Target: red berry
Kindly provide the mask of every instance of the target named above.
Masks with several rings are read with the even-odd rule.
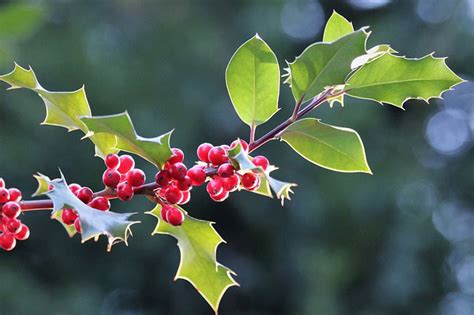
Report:
[[[1,234],[0,237],[0,247],[6,251],[10,251],[13,250],[16,245],[16,241],[14,236],[11,234]]]
[[[184,215],[183,214],[179,209],[172,207],[166,214],[167,221],[172,225],[175,226],[179,226],[183,223],[184,219]]]
[[[21,224],[21,228],[20,229],[14,236],[17,240],[24,240],[28,239],[30,235],[30,231],[28,227],[24,224]]]
[[[135,164],[135,162],[133,158],[129,155],[124,155],[120,156],[120,167],[119,165],[118,170],[121,174],[125,174],[127,173],[132,169],[134,168]]]
[[[121,174],[115,169],[108,169],[103,173],[102,180],[105,186],[111,187],[114,188],[117,186],[121,179]]]
[[[183,191],[183,196],[180,202],[178,203],[181,205],[183,205],[189,202],[191,197],[191,193],[188,191]]]
[[[209,163],[208,155],[210,150],[213,148],[213,145],[209,143],[204,143],[200,145],[199,146],[197,149],[197,155],[200,161],[204,162]]]
[[[76,228],[77,233],[81,233],[82,231],[81,224],[79,216],[75,221],[74,224],[75,230]]]
[[[9,190],[8,188],[9,194],[9,201],[19,202],[22,198],[22,194],[20,190],[16,188],[10,188]]]
[[[218,146],[213,148],[209,151],[208,158],[209,162],[217,166],[227,162],[228,158],[226,154],[226,152],[222,147]]]
[[[196,186],[198,186],[203,185],[206,179],[206,174],[204,168],[200,166],[197,165],[188,170],[187,175],[191,180],[193,185]]]
[[[236,147],[238,142],[240,141],[241,146],[244,151],[247,151],[248,149],[248,144],[245,140],[241,139],[237,139],[235,140],[234,140],[231,144],[230,148],[234,148]]]
[[[10,233],[16,234],[21,228],[21,221],[13,218],[14,219],[8,219],[4,225],[6,231]]]
[[[5,186],[5,182],[3,178],[0,178],[0,188],[4,188]]]
[[[118,155],[116,154],[110,154],[105,157],[105,165],[110,169],[115,169],[119,166],[120,162],[120,159]]]
[[[221,165],[220,165],[218,169],[218,175],[223,178],[226,178],[231,176],[235,173],[235,169],[233,165],[229,163],[225,163]]]
[[[164,187],[167,186],[170,180],[170,174],[168,170],[162,170],[155,174],[155,181],[160,187]]]
[[[260,184],[260,178],[254,173],[248,172],[250,173],[246,173],[242,176],[241,183],[244,188],[248,190],[254,190],[258,188]]]
[[[167,201],[171,204],[175,204],[179,203],[182,199],[183,197],[183,193],[175,186],[169,186],[165,191],[165,197]]]
[[[177,187],[182,191],[189,191],[192,187],[192,181],[190,177],[189,176],[185,176],[184,179],[181,180],[177,182]]]
[[[90,188],[86,187],[83,187],[77,191],[77,198],[81,200],[82,202],[86,204],[90,202],[93,198],[93,192]]]
[[[187,173],[187,169],[185,165],[183,163],[179,162],[176,163],[171,165],[170,170],[170,176],[179,181],[184,179]]]
[[[215,195],[210,195],[211,199],[212,199],[217,202],[221,202],[228,198],[229,194],[229,192],[225,190],[221,190],[223,191],[219,194]]]
[[[7,203],[3,205],[2,210],[4,216],[8,218],[14,218],[18,217],[21,212],[21,210],[20,205],[16,202],[7,202]]]
[[[223,190],[223,186],[221,180],[217,178],[214,178],[210,181],[209,181],[206,187],[207,192],[211,195],[216,195],[220,194]]]
[[[75,194],[82,188],[79,184],[75,183],[73,183],[68,186],[70,191],[74,194]]]
[[[134,195],[134,191],[132,186],[126,182],[121,182],[117,187],[117,197],[122,201],[128,201],[132,199]]]
[[[264,171],[267,170],[267,169],[269,165],[269,161],[266,157],[259,155],[261,156],[257,156],[252,159],[252,163],[256,166],[260,166]]]
[[[140,169],[133,169],[129,171],[127,175],[127,179],[128,183],[134,187],[140,186],[144,184],[146,180],[146,176],[144,172]]]
[[[104,211],[108,211],[109,210],[111,205],[110,204],[109,200],[105,197],[95,197],[89,204],[89,206],[98,210]]]
[[[172,155],[168,160],[169,163],[172,164],[180,162],[183,162],[184,158],[184,154],[183,151],[177,148],[172,148],[171,151],[172,151]]]
[[[9,191],[5,188],[1,187],[3,188],[0,188],[0,203],[4,203],[9,201],[10,196],[9,195]]]
[[[173,208],[173,207],[169,205],[164,205],[162,208],[161,212],[161,216],[164,221],[167,222],[168,222],[167,217],[168,212]]]
[[[225,191],[232,192],[236,190],[237,190],[238,186],[239,186],[240,180],[237,174],[235,174],[227,178],[222,178],[221,182],[222,182]]]
[[[78,215],[73,209],[67,208],[62,210],[61,216],[63,223],[67,225],[72,225],[78,217]]]

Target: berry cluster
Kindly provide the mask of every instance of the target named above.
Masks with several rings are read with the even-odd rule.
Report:
[[[14,249],[16,245],[16,240],[27,240],[30,234],[29,228],[18,219],[18,217],[21,213],[21,207],[19,203],[22,197],[21,191],[15,188],[6,189],[4,180],[0,178],[0,210],[1,215],[0,230],[0,248],[6,251],[10,251]]]

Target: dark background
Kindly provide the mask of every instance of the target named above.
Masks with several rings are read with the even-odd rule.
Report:
[[[274,142],[259,151],[281,168],[277,177],[299,183],[293,200],[282,208],[277,201],[247,193],[234,194],[222,204],[213,203],[202,189],[196,189],[187,208],[193,216],[218,222],[216,228],[229,243],[218,248],[219,260],[237,272],[241,288],[231,288],[221,302],[221,314],[348,314],[367,315],[390,314],[474,315],[474,244],[473,173],[474,87],[469,82],[446,94],[444,101],[408,102],[406,111],[366,101],[349,100],[344,108],[323,106],[312,115],[329,123],[356,129],[362,137],[374,175],[340,174],[316,167],[297,156],[286,144]],[[314,0],[236,1],[75,1],[59,0],[55,1],[0,1],[0,73],[10,72],[14,62],[34,68],[43,86],[51,90],[74,90],[84,84],[95,115],[118,113],[128,109],[141,135],[153,137],[176,127],[171,143],[184,149],[188,165],[196,159],[195,149],[200,142],[228,143],[237,137],[247,138],[248,131],[235,114],[226,92],[224,74],[228,60],[239,45],[258,32],[276,52],[282,68],[309,44],[321,38],[323,25],[334,8],[354,22],[356,28],[369,25],[373,31],[370,44],[389,43],[404,55],[417,58],[435,51],[437,56],[449,56],[448,64],[467,81],[474,75],[474,0],[371,0],[321,1]],[[105,253],[105,239],[81,245],[78,237],[70,240],[59,223],[50,221],[45,211],[23,217],[33,233],[11,253],[0,252],[0,315],[21,314],[212,314],[209,306],[186,281],[172,282],[180,258],[173,239],[166,236],[149,237],[156,219],[140,214],[143,225],[134,226],[130,246],[116,245],[111,253]],[[70,134],[59,128],[38,126],[44,117],[44,107],[39,97],[28,91],[5,91],[6,85],[1,83],[0,102],[0,176],[29,195],[36,189],[31,173],[39,171],[55,177],[59,166],[70,181],[99,188],[103,162],[93,156],[93,146],[77,132]],[[289,89],[283,86],[280,111],[271,122],[259,128],[259,136],[290,114],[293,104]],[[153,205],[138,197],[127,205],[113,204],[116,211],[149,211]],[[151,179],[154,168],[139,162]]]

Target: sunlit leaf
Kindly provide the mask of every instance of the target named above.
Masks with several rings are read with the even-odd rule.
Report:
[[[336,40],[344,36],[353,32],[354,30],[352,23],[350,22],[344,17],[335,11],[334,10],[326,25],[323,36],[323,41],[328,43]]]

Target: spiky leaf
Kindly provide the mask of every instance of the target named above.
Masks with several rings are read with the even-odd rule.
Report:
[[[34,72],[31,68],[27,70],[16,64],[14,70],[7,74],[0,76],[0,81],[4,81],[11,86],[9,89],[25,88],[36,92],[42,99],[46,107],[46,116],[42,124],[64,127],[69,131],[80,130],[87,134],[89,129],[81,122],[80,118],[86,116],[91,116],[91,112],[87,98],[83,87],[78,90],[70,92],[52,92],[43,88],[38,81]],[[102,157],[110,153],[116,153],[115,144],[115,137],[109,135],[97,137],[90,137],[91,141],[96,145],[96,154]]]
[[[250,126],[257,126],[269,120],[278,110],[278,102],[280,83],[280,72],[277,58],[269,46],[257,35],[243,44],[235,53],[232,57],[226,69],[226,84],[233,105],[238,115],[244,122]]]
[[[301,55],[296,58],[295,61],[289,64],[290,77],[286,80],[291,86],[292,92],[295,99],[300,100],[304,95],[304,101],[311,99],[323,91],[326,87],[331,86],[344,84],[347,76],[351,71],[351,63],[357,57],[365,54],[365,46],[368,35],[364,30],[358,30],[330,43],[315,43],[306,48]]]
[[[171,131],[165,134],[154,138],[146,138],[139,136],[136,132],[130,117],[127,112],[123,113],[114,115],[89,117],[82,118],[82,122],[87,126],[90,131],[90,135],[100,136],[106,134],[113,135],[117,139],[116,144],[116,148],[125,151],[139,155],[150,162],[161,168],[171,155],[170,142]]]
[[[80,219],[82,231],[82,243],[90,239],[99,237],[101,235],[106,235],[108,239],[108,251],[115,244],[119,242],[125,242],[126,245],[131,232],[130,227],[139,221],[130,221],[129,218],[136,213],[123,213],[105,212],[89,207],[80,200],[70,191],[62,173],[60,179],[50,180],[47,176],[41,175],[43,180],[53,187],[53,189],[45,193],[53,202],[52,218],[57,218],[59,212],[66,208],[73,208],[78,214]]]
[[[435,58],[432,54],[419,59],[410,59],[403,57],[390,54],[385,54],[379,58],[366,64],[354,73],[348,80],[349,89],[348,94],[354,97],[368,99],[393,105],[402,108],[405,101],[412,99],[421,99],[427,101],[431,98],[440,97],[442,93],[450,89],[463,81],[447,66],[444,58]]]
[[[335,11],[334,10],[326,25],[323,36],[323,41],[328,43],[336,40],[344,36],[353,32],[354,30],[352,23],[350,22],[344,17]]]
[[[165,222],[161,218],[161,211],[162,207],[158,204],[149,214],[154,216],[159,220],[153,234],[166,234],[175,238],[181,254],[180,262],[175,279],[183,279],[189,281],[197,290],[209,304],[216,313],[222,298],[227,289],[238,284],[233,278],[234,273],[228,268],[220,264],[217,260],[216,254],[218,245],[224,242],[224,241],[214,228],[212,222],[195,219],[187,214],[183,209],[179,208],[185,216],[185,220],[181,226],[173,226]]]
[[[281,135],[281,139],[288,143],[296,152],[309,161],[319,166],[335,171],[352,173],[357,172],[372,173],[367,162],[364,147],[361,138],[354,130],[328,125],[320,122],[320,120],[312,118],[307,118],[298,121],[289,126]]]

